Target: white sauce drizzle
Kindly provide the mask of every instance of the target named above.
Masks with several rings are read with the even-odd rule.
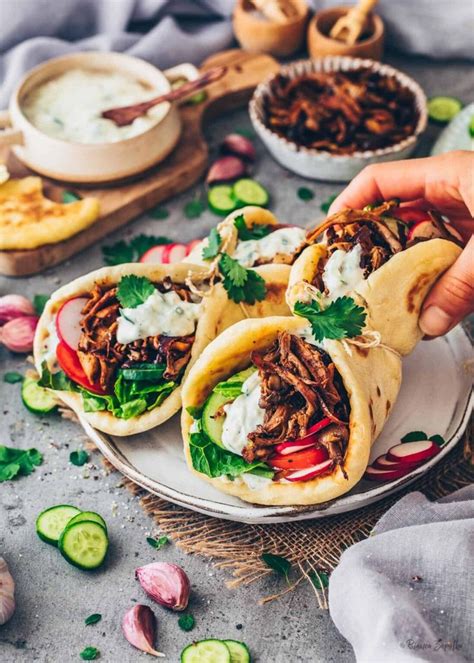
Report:
[[[364,279],[364,270],[360,267],[361,251],[361,247],[358,243],[350,252],[346,252],[341,249],[336,249],[327,262],[322,277],[331,300],[344,296],[355,290]]]
[[[56,349],[59,343],[59,339],[56,327],[56,316],[54,316],[47,327],[47,335],[44,340],[41,350],[41,363],[46,362],[49,370],[57,368]]]
[[[270,260],[280,253],[287,254],[293,254],[305,240],[306,233],[305,229],[296,227],[290,228],[282,228],[274,231],[263,238],[255,240],[242,240],[238,242],[232,257],[244,266],[249,267],[253,266],[257,260],[262,259]]]
[[[258,372],[256,371],[243,383],[242,390],[242,394],[237,397],[233,402],[223,407],[226,414],[223,426],[222,437],[222,444],[228,450],[236,454],[241,455],[244,448],[248,442],[248,435],[256,429],[258,425],[263,423],[265,411],[259,407],[258,403],[261,393],[261,381]]]

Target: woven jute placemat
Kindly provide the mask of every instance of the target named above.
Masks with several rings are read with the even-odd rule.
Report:
[[[206,516],[172,504],[148,492],[127,478],[123,478],[122,485],[139,497],[141,506],[152,518],[159,529],[170,537],[184,552],[198,554],[211,559],[215,566],[227,570],[230,576],[226,586],[233,588],[254,582],[273,572],[261,559],[264,552],[271,553],[285,557],[293,565],[292,582],[280,594],[264,597],[259,602],[264,603],[291,591],[307,578],[315,592],[319,607],[327,609],[327,593],[319,573],[330,574],[338,564],[341,555],[347,547],[368,537],[379,518],[401,497],[411,491],[421,491],[431,500],[442,497],[474,481],[474,471],[471,430],[472,420],[464,439],[441,461],[419,480],[394,495],[372,505],[347,513],[322,519],[264,525],[239,523]]]

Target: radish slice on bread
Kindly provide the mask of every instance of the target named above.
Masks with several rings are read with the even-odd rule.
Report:
[[[332,468],[334,462],[331,458],[317,465],[290,473],[291,474],[286,475],[285,479],[292,482],[299,481],[304,481],[312,479],[326,472]]]
[[[387,454],[387,459],[394,462],[409,464],[422,462],[436,455],[441,450],[439,446],[430,440],[419,441],[399,444],[390,448]]]
[[[56,328],[58,336],[70,349],[77,350],[78,345],[82,331],[80,325],[81,313],[88,300],[87,298],[77,297],[66,301],[59,310],[56,319]]]

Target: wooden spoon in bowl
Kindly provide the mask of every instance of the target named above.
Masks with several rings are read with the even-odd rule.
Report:
[[[350,9],[345,15],[338,19],[330,32],[330,37],[346,43],[349,46],[353,46],[357,41],[361,34],[368,15],[377,4],[378,0],[359,0],[356,6]]]
[[[194,80],[185,83],[179,87],[159,96],[143,102],[127,106],[106,110],[101,113],[102,118],[111,120],[119,126],[125,126],[130,124],[137,118],[146,113],[149,109],[158,104],[167,101],[175,101],[183,98],[222,78],[227,71],[227,67],[220,66],[210,69]]]

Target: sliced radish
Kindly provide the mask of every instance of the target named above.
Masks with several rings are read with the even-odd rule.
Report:
[[[284,442],[279,444],[274,448],[276,452],[283,455],[292,453],[316,444],[318,440],[317,439],[316,433],[330,424],[331,420],[326,417],[309,428],[305,436],[296,440]]]
[[[188,255],[191,253],[195,246],[201,244],[202,240],[200,239],[196,239],[191,241],[187,244],[187,251],[186,255]]]
[[[417,223],[409,229],[407,237],[408,241],[419,239],[428,239],[441,238],[442,234],[440,230],[435,226],[431,220],[424,220]]]
[[[463,238],[461,235],[451,224],[445,223],[445,228],[449,234],[450,234],[457,240],[461,242],[463,242]]]
[[[384,470],[375,468],[371,466],[368,466],[364,475],[364,478],[373,481],[378,481],[382,482],[395,480],[404,476],[410,472],[413,468],[413,466],[407,464],[406,466],[398,469],[390,469]]]
[[[186,257],[187,253],[187,245],[178,243],[179,244],[173,244],[169,250],[167,254],[167,262],[171,264],[178,263],[182,261]]]
[[[150,263],[159,264],[163,263],[163,253],[165,249],[168,245],[158,245],[160,246],[155,246],[146,251],[141,257],[139,261],[141,263]]]
[[[314,478],[328,471],[332,467],[334,462],[331,458],[317,465],[301,470],[296,471],[289,474],[285,478],[286,480],[294,482],[297,481],[306,481]]]
[[[165,245],[163,249],[162,262],[164,264],[168,264],[169,262],[169,256],[171,251],[175,245],[175,243],[172,243]]]
[[[387,454],[387,459],[391,461],[410,464],[421,462],[434,456],[440,452],[440,447],[430,440],[423,440],[414,442],[399,444],[390,448]]]
[[[413,466],[417,465],[419,463],[409,463],[398,461],[392,461],[388,459],[386,455],[381,455],[375,459],[375,460],[372,464],[373,468],[384,470],[394,470],[404,468],[409,464]]]
[[[312,435],[322,429],[328,426],[331,422],[331,420],[327,417],[325,417],[313,425],[308,429],[307,436]],[[304,439],[306,438],[301,438]]]
[[[81,313],[84,307],[87,302],[87,298],[78,297],[69,300],[64,303],[59,310],[56,319],[56,327],[59,338],[71,349],[76,350],[78,346],[80,337],[82,332],[80,325]]]

